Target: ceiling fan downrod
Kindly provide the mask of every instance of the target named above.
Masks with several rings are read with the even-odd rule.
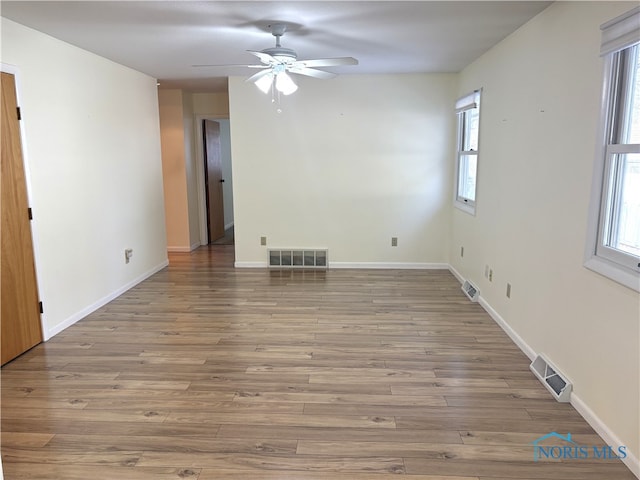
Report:
[[[275,23],[277,24],[268,25],[270,26],[272,35],[276,38],[276,48],[280,48],[281,47],[280,40],[286,31],[286,25],[281,23]]]

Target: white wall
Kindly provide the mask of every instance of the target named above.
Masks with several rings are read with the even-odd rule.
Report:
[[[278,113],[269,98],[242,77],[231,78],[229,82],[237,266],[266,265],[266,247],[260,247],[260,236],[266,236],[271,247],[328,247],[331,264],[379,266],[410,264],[445,263],[447,259],[454,117],[451,111],[457,84],[455,75],[408,74],[404,75],[347,75],[326,81],[296,77],[300,89],[294,94],[281,100],[282,113]],[[398,247],[391,247],[391,236],[398,236]]]
[[[26,139],[25,151],[31,189],[31,203],[34,213],[34,241],[36,245],[36,264],[41,298],[44,303],[43,325],[46,337],[55,334],[166,264],[166,240],[164,218],[157,93],[154,79],[2,18],[2,62],[17,66],[20,73],[19,83]],[[132,248],[134,253],[130,264],[124,262],[124,248]]]
[[[583,267],[583,258],[601,92],[602,61],[599,57],[600,24],[632,8],[638,3],[560,2],[553,5],[461,72],[459,95],[483,86],[480,134],[480,152],[476,217],[453,209],[451,264],[465,277],[478,284],[483,298],[536,353],[545,353],[574,383],[574,404],[585,414],[590,409],[608,432],[627,445],[637,460],[640,455],[640,419],[639,296],[634,292]],[[495,273],[491,283],[482,275],[487,264]],[[513,285],[510,301],[505,294],[507,281]],[[458,255],[461,245],[466,250],[463,259]]]

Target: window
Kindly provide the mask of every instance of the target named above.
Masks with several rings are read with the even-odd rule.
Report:
[[[590,215],[590,233],[585,266],[640,292],[640,26],[640,6],[602,26],[603,35],[602,52],[605,59],[604,87],[601,120],[601,144],[597,152],[592,203]]]
[[[457,145],[455,203],[457,207],[471,214],[475,214],[478,157],[480,100],[480,91],[478,90],[462,97],[456,103],[456,112],[458,116],[458,130]]]

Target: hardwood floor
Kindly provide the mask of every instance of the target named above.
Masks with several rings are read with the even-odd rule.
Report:
[[[402,475],[413,480],[509,480],[520,479],[631,480],[635,478],[619,460],[533,460],[533,441],[548,432],[571,433],[574,441],[586,446],[605,444],[571,406],[555,402],[528,370],[528,360],[479,306],[468,302],[455,278],[448,271],[376,270],[282,271],[233,269],[233,245],[200,248],[192,254],[171,254],[169,267],[2,369],[2,454],[6,479],[104,480],[179,479],[387,480]]]

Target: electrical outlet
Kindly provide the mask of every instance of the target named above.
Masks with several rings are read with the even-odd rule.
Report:
[[[262,246],[266,246],[267,244],[267,237],[265,236],[261,236],[260,239],[260,245]]]
[[[493,276],[493,271],[491,268],[489,271],[489,276],[488,278],[490,282],[492,282]]]
[[[509,283],[507,283],[506,290],[506,294],[507,298],[510,298],[511,294],[511,284]]]
[[[130,263],[130,260],[133,255],[133,250],[130,248],[126,249],[125,249],[124,253],[125,257],[125,262],[126,264]]]
[[[464,248],[462,245],[460,248],[460,256],[463,257],[464,257]]]
[[[398,238],[396,237],[392,237],[391,240],[391,245],[392,247],[396,247],[398,244]]]

